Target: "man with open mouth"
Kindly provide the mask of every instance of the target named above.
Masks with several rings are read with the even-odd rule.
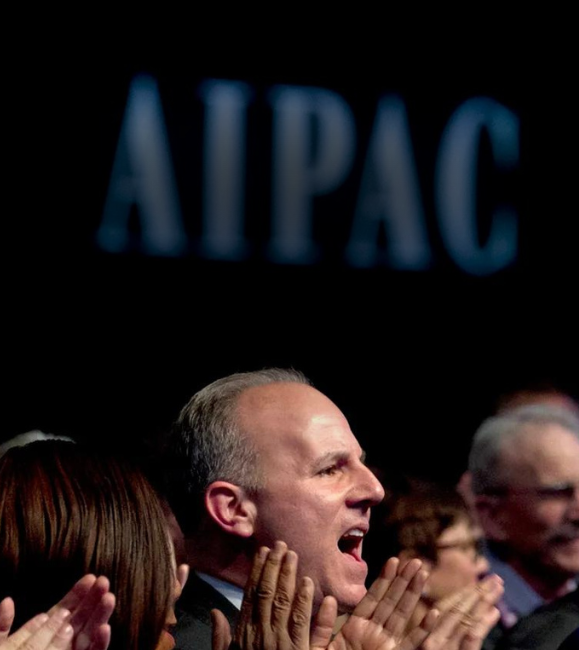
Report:
[[[179,602],[175,635],[178,649],[210,650],[211,644],[210,608],[220,608],[234,624],[255,550],[260,546],[272,546],[279,538],[298,554],[300,574],[311,577],[315,587],[314,608],[329,594],[336,598],[340,612],[350,612],[366,593],[367,566],[362,557],[363,539],[369,529],[370,509],[384,497],[383,487],[364,462],[364,454],[344,415],[332,401],[313,387],[303,375],[295,370],[268,369],[221,378],[195,394],[184,408],[166,442],[173,455],[168,473],[170,501],[186,538],[187,558],[196,573],[190,577]]]
[[[211,609],[220,609],[233,627],[236,623],[256,549],[274,546],[279,539],[299,557],[298,577],[309,577],[313,583],[313,612],[317,611],[325,596],[334,597],[339,614],[351,613],[365,599],[367,566],[362,556],[363,540],[369,529],[370,511],[385,496],[381,484],[365,464],[364,453],[341,410],[297,371],[273,368],[237,374],[219,379],[197,392],[183,408],[165,440],[166,494],[184,534],[186,562],[194,569],[177,604],[176,650],[211,650],[212,630]],[[461,634],[480,629],[485,620],[495,621],[491,605],[474,606],[487,596],[474,593],[466,599],[482,616],[465,615]],[[426,646],[446,650],[441,627],[438,643]],[[359,606],[351,618],[360,618]],[[490,585],[489,598],[497,590]]]

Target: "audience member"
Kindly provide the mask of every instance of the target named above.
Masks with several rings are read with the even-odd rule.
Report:
[[[552,382],[546,381],[532,382],[513,389],[501,392],[496,399],[491,415],[502,414],[520,406],[536,404],[542,404],[561,407],[568,410],[577,417],[579,417],[579,404],[573,396]],[[457,484],[457,488],[471,509],[476,518],[476,508],[474,502],[475,498],[471,488],[472,478],[470,471],[466,469],[461,475]]]
[[[485,420],[475,434],[469,458],[469,468],[478,516],[488,543],[488,556],[492,570],[505,580],[502,618],[503,627],[509,628],[519,619],[539,607],[576,589],[579,572],[579,419],[568,409],[546,404],[533,404],[507,410]]]
[[[564,642],[575,631],[579,629],[579,594],[575,591],[538,608],[526,616],[522,617],[515,626],[507,631],[501,642],[497,645],[496,650],[559,650]],[[575,635],[576,645],[565,646],[572,650],[579,650],[579,638]],[[568,643],[571,644],[571,637]]]
[[[554,384],[547,382],[532,383],[510,391],[506,391],[500,394],[496,401],[494,412],[496,414],[501,414],[518,407],[534,404],[544,404],[563,408],[568,410],[577,417],[579,417],[579,404],[575,398],[569,393]]]
[[[372,514],[372,528],[366,540],[366,553],[370,576],[377,575],[384,561],[389,557],[395,556],[406,562],[409,558],[419,558],[430,574],[409,624],[414,627],[433,606],[443,612],[454,600],[455,596],[465,588],[477,585],[488,572],[489,566],[481,547],[482,533],[471,517],[470,510],[455,489],[412,478],[400,482],[395,490]]]
[[[111,633],[110,650],[151,650],[173,646],[164,627],[171,622],[173,601],[180,593],[167,520],[155,493],[140,471],[125,461],[63,441],[41,441],[9,449],[0,460],[0,521],[3,535],[0,539],[0,598],[10,597],[15,605],[15,629],[39,613],[45,612],[82,576],[89,574],[106,576],[116,597],[116,607],[110,619]]]
[[[172,455],[168,478],[169,499],[185,536],[187,558],[197,573],[188,583],[178,605],[180,612],[176,635],[178,649],[210,650],[211,644],[211,609],[219,608],[235,625],[254,553],[259,546],[272,546],[276,540],[282,540],[300,557],[299,574],[313,579],[313,608],[316,613],[326,595],[335,598],[339,613],[352,612],[364,597],[367,566],[362,557],[362,544],[369,527],[370,509],[383,499],[383,488],[364,462],[364,454],[341,411],[298,371],[277,369],[235,374],[216,381],[195,394],[183,408],[165,444]],[[490,605],[480,602],[476,616],[488,624]],[[495,594],[500,585],[491,581],[486,592]],[[482,599],[482,592],[473,592],[475,600]]]

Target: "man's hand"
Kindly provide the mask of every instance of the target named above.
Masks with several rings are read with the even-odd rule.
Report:
[[[314,588],[312,580],[306,577],[296,586],[297,556],[294,551],[288,551],[284,542],[276,542],[273,549],[261,548],[256,555],[249,580],[246,587],[239,620],[233,643],[235,647],[245,650],[310,650],[310,627]],[[333,618],[330,611],[334,611],[332,626],[335,619],[335,604],[330,598],[322,608],[322,616]]]
[[[13,634],[9,635],[14,617],[14,603],[9,597],[0,603],[0,650],[17,650],[26,648],[26,650],[106,650],[110,642],[110,628],[108,622],[115,605],[114,595],[109,592],[109,582],[106,578],[87,575],[77,582],[69,592],[46,614],[40,614],[29,621]]]
[[[381,573],[335,638],[328,646],[329,650],[480,650],[484,639],[498,620],[499,613],[495,605],[503,593],[502,580],[497,576],[489,576],[475,587],[470,587],[460,592],[444,603],[442,613],[433,607],[416,627],[408,629],[409,622],[420,597],[427,575],[425,571],[420,570],[420,562],[414,559],[402,567],[396,558],[390,558]],[[324,647],[325,639],[321,639],[318,650]]]
[[[310,630],[314,586],[306,576],[296,588],[297,556],[281,542],[276,542],[273,551],[263,547],[256,556],[245,592],[239,623],[231,646],[231,633],[225,617],[215,609],[212,613],[214,629],[213,650],[299,650],[480,650],[485,637],[498,620],[498,611],[495,606],[503,591],[502,582],[497,576],[490,576],[477,586],[464,590],[444,604],[444,612],[432,608],[415,627],[408,627],[423,590],[428,575],[417,558],[402,565],[397,558],[389,558],[376,581],[332,640],[337,614],[337,603],[333,597],[325,597]]]
[[[430,613],[415,630],[405,635],[405,630],[418,602],[428,575],[423,569],[420,560],[414,559],[402,566],[397,558],[390,558],[384,566],[380,574],[328,647],[331,650],[415,650],[427,636],[436,621],[437,612]],[[317,650],[327,647],[326,639],[319,637],[315,643]]]
[[[438,604],[440,608],[444,610],[430,633],[421,646],[419,650],[480,650],[484,639],[498,621],[500,615],[496,605],[503,592],[503,580],[494,574],[487,577],[475,587],[466,588],[443,603]]]

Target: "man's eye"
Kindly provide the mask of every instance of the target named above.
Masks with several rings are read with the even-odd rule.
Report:
[[[337,465],[333,465],[320,470],[319,475],[326,476],[331,475],[337,472],[338,471],[338,467]]]
[[[579,486],[575,486],[574,484],[562,484],[560,485],[546,486],[537,489],[538,496],[548,499],[572,499],[576,489],[579,489]]]

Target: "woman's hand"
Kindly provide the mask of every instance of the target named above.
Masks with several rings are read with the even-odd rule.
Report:
[[[29,621],[14,633],[10,634],[15,613],[13,599],[7,598],[0,603],[0,650],[106,650],[110,642],[110,628],[108,621],[114,609],[115,603],[114,595],[109,592],[109,582],[106,578],[87,575],[77,582],[69,592],[46,614],[40,614]]]

